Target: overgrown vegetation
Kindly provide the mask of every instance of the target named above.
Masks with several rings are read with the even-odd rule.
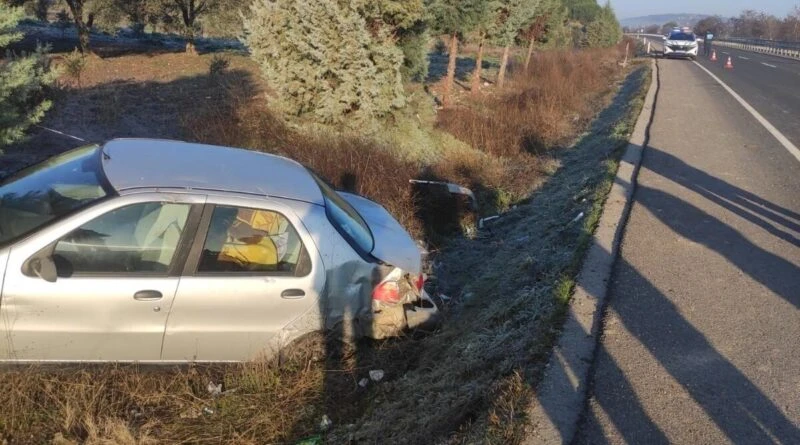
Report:
[[[20,368],[4,371],[0,384],[0,439],[13,443],[284,443],[306,438],[309,443],[347,443],[352,437],[365,443],[518,443],[523,436],[524,413],[557,328],[616,165],[615,161],[637,114],[646,70],[619,66],[622,49],[609,40],[580,44],[589,23],[613,10],[599,7],[594,15],[578,16],[560,0],[459,1],[411,0],[290,2],[258,0],[246,16],[253,59],[240,55],[140,54],[104,60],[77,53],[60,57],[65,68],[75,63],[75,86],[63,92],[52,126],[98,140],[114,136],[173,137],[277,153],[298,160],[338,186],[379,201],[415,235],[435,250],[429,285],[445,312],[444,328],[430,336],[341,345],[314,333],[276,359],[233,365],[149,369],[131,365]],[[410,178],[450,181],[469,187],[478,195],[479,216],[503,215],[486,230],[477,231],[474,214],[463,214],[459,206],[431,208],[431,194],[410,187]],[[451,75],[443,79],[427,71],[432,35],[442,33],[450,47]],[[131,23],[163,24],[162,11],[143,0],[115,6]],[[459,84],[473,74],[478,54],[459,42],[476,43],[495,64],[476,78],[482,82],[474,95],[462,95]],[[357,384],[375,368],[386,372],[381,383]],[[431,92],[449,88],[447,108],[438,107]],[[332,427],[319,428],[324,415],[332,419]],[[583,49],[570,49],[570,34],[581,37],[573,43]],[[196,9],[202,2],[183,2]]]
[[[34,53],[29,55],[7,52],[4,60],[0,60],[0,153],[5,146],[23,138],[27,129],[40,121],[51,106],[51,102],[43,97],[43,90],[55,80],[56,73],[50,71],[45,48],[38,47]],[[14,30],[24,14],[22,8],[12,8],[0,2],[0,51],[4,51],[8,45],[22,39],[22,35]]]

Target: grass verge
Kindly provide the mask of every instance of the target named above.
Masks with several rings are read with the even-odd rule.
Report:
[[[421,100],[399,120],[390,137],[380,138],[293,127],[274,117],[265,107],[264,87],[256,84],[245,61],[235,58],[235,69],[206,76],[206,65],[192,65],[189,74],[173,78],[163,69],[154,83],[143,70],[122,83],[100,77],[104,70],[90,65],[81,88],[54,121],[68,123],[74,109],[94,110],[81,105],[109,102],[126,113],[105,121],[87,113],[74,125],[83,129],[90,121],[99,136],[113,135],[120,124],[212,143],[239,146],[287,155],[306,163],[337,185],[380,201],[418,237],[448,241],[435,258],[432,292],[453,297],[443,301],[447,318],[442,331],[428,337],[362,343],[333,350],[321,335],[311,335],[280,360],[229,366],[198,366],[150,369],[131,365],[59,368],[40,367],[7,369],[0,380],[0,438],[13,443],[287,443],[304,437],[338,443],[351,440],[394,443],[467,442],[514,443],[520,439],[524,408],[533,393],[540,370],[558,330],[586,244],[596,224],[609,177],[641,105],[643,71],[637,71],[617,88],[612,86],[622,75],[614,50],[568,56],[552,52],[538,55],[531,71],[514,73],[509,90],[486,89],[480,97],[463,97],[458,108],[435,115],[431,104]],[[483,214],[503,212],[503,216],[475,239],[441,233],[422,219],[409,179],[417,176],[459,182],[478,192]],[[162,114],[153,106],[136,115],[141,82],[162,101],[170,102]],[[422,156],[392,145],[392,139],[412,139],[431,144]],[[385,371],[385,380],[362,387],[358,383],[376,368]],[[324,414],[333,421],[333,429],[320,436],[319,422]],[[222,384],[223,395],[210,394],[209,383]],[[582,130],[585,134],[571,149],[562,148]],[[185,111],[179,119],[173,115],[177,100]],[[408,116],[419,119],[420,125],[408,125]],[[150,126],[150,115],[159,126]]]

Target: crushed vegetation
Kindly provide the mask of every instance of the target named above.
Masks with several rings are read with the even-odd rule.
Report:
[[[241,55],[191,57],[182,54],[132,55],[106,60],[89,60],[81,75],[81,85],[65,85],[73,93],[59,98],[47,124],[101,140],[118,136],[158,136],[244,147],[289,156],[311,167],[339,187],[360,193],[382,203],[416,236],[434,246],[428,287],[444,310],[443,328],[431,335],[341,345],[319,334],[309,335],[278,359],[234,365],[159,367],[116,365],[61,367],[13,367],[2,371],[0,386],[0,438],[11,444],[36,443],[72,444],[227,443],[395,443],[518,443],[522,438],[527,407],[561,323],[584,252],[597,223],[621,153],[641,107],[649,74],[646,66],[619,67],[621,48],[572,52],[549,51],[536,54],[527,73],[513,69],[504,91],[488,85],[479,96],[456,92],[454,108],[438,111],[423,87],[410,87],[409,106],[389,117],[385,130],[368,134],[341,134],[317,127],[289,125],[269,111],[268,87],[257,80],[256,68]],[[420,178],[455,182],[475,190],[480,204],[479,214],[443,218],[419,208],[423,201],[407,181]],[[55,140],[43,134],[25,143],[9,158],[31,163],[30,150]],[[475,217],[501,215],[477,231]],[[384,371],[381,381],[370,378],[370,371]],[[62,141],[52,146],[62,150],[73,144]]]

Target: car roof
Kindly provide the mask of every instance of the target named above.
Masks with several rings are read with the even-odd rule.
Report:
[[[173,188],[232,192],[284,198],[324,205],[322,192],[306,168],[294,161],[283,157],[242,149],[177,141],[154,139],[115,139],[103,144],[103,170],[112,187],[119,192],[139,188]]]

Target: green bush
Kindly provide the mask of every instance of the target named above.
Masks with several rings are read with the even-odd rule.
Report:
[[[404,57],[388,28],[370,29],[354,4],[332,0],[306,1],[283,0],[259,0],[252,5],[250,17],[245,20],[247,42],[254,60],[259,64],[263,74],[276,95],[274,104],[288,116],[300,117],[327,124],[338,124],[368,121],[384,116],[392,110],[404,106],[405,102],[401,73]]]
[[[50,70],[45,54],[46,49],[40,47],[31,55],[17,55],[7,52],[6,59],[0,65],[0,149],[23,138],[26,130],[41,120],[45,113],[51,106],[51,102],[43,99],[43,89],[55,80],[56,73]],[[0,2],[0,49],[21,39],[22,35],[14,30],[24,15],[23,9],[10,7]]]

